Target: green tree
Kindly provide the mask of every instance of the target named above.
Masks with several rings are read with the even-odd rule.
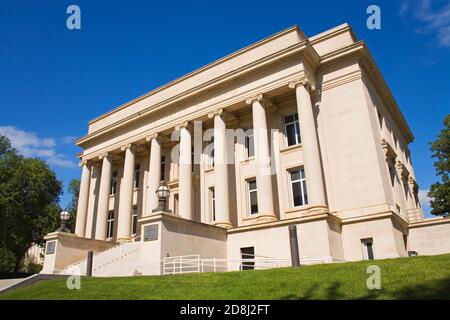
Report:
[[[432,200],[430,202],[432,208],[431,213],[435,215],[441,215],[448,216],[450,209],[450,180],[449,176],[450,170],[450,164],[449,160],[450,150],[450,114],[444,118],[444,127],[440,132],[436,140],[431,143],[431,149],[433,153],[433,158],[437,158],[434,164],[436,171],[436,173],[442,180],[431,185],[428,195]]]
[[[58,181],[55,174],[44,161],[34,158],[26,158],[18,154],[11,144],[8,138],[0,136],[0,248],[14,254],[14,271],[18,271],[21,261],[29,247],[34,243],[43,244],[43,236],[47,233],[56,229],[59,224],[59,197],[62,191],[62,183]]]
[[[68,189],[69,193],[71,193],[72,197],[70,202],[66,210],[70,213],[70,218],[68,223],[68,227],[74,232],[75,230],[75,226],[77,210],[78,201],[80,186],[80,180],[76,179],[72,179],[69,184]]]

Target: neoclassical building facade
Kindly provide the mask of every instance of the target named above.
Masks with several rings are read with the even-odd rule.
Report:
[[[413,135],[395,100],[365,43],[357,39],[349,25],[344,24],[309,38],[296,25],[216,61],[131,101],[89,122],[88,133],[76,142],[83,150],[80,156],[82,171],[75,234],[55,233],[47,235],[47,249],[43,272],[60,272],[84,259],[88,250],[94,251],[94,274],[160,274],[163,258],[198,254],[203,259],[240,260],[243,255],[289,259],[292,255],[288,227],[296,226],[300,261],[332,262],[401,257],[415,250],[419,254],[438,254],[450,251],[450,224],[447,218],[424,219],[418,198],[418,189],[408,146],[413,140]],[[167,211],[156,211],[158,200],[155,192],[163,181],[170,189]],[[115,267],[114,251],[121,249],[122,267]]]

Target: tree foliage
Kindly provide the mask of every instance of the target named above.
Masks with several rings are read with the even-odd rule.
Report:
[[[70,218],[68,223],[68,227],[74,232],[76,219],[77,208],[79,195],[80,185],[80,180],[76,179],[72,179],[69,184],[68,189],[69,193],[71,193],[72,197],[70,202],[66,210],[70,213]]]
[[[444,127],[440,132],[436,140],[431,143],[431,150],[433,153],[433,158],[436,158],[434,165],[437,174],[441,180],[431,185],[428,195],[432,200],[430,202],[432,209],[431,213],[435,215],[441,215],[448,216],[450,209],[450,181],[449,177],[450,171],[450,164],[449,160],[450,150],[450,115],[447,115],[444,120]]]
[[[0,248],[14,254],[14,271],[18,271],[21,260],[32,243],[43,244],[43,236],[47,233],[56,229],[59,223],[59,215],[60,209],[58,203],[62,188],[62,183],[58,181],[55,174],[44,161],[36,158],[26,158],[22,156],[12,147],[8,138],[0,135]]]

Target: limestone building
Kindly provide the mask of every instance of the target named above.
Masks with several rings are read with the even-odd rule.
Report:
[[[442,218],[424,219],[417,194],[418,190],[408,146],[415,138],[365,43],[357,39],[349,25],[344,24],[309,38],[295,25],[203,67],[131,101],[89,122],[87,134],[76,142],[84,151],[79,155],[82,166],[81,184],[75,235],[58,232],[48,234],[44,272],[61,272],[83,264],[88,250],[94,250],[94,275],[156,274],[164,272],[164,262],[172,257],[198,255],[199,259],[221,261],[224,270],[242,269],[242,257],[260,257],[290,264],[291,250],[288,227],[295,225],[301,263],[330,262],[401,257],[415,250],[419,255],[450,252],[450,220]],[[169,187],[168,212],[155,211],[159,200],[155,193],[162,180]]]

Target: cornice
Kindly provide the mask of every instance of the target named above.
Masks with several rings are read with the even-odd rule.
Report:
[[[116,129],[126,125],[131,122],[144,117],[152,113],[198,95],[201,93],[207,92],[214,87],[217,87],[258,69],[260,69],[294,55],[298,56],[299,62],[302,58],[319,62],[319,57],[317,53],[309,43],[307,39],[301,42],[279,51],[256,61],[254,61],[242,67],[220,76],[207,82],[158,103],[138,112],[119,120],[112,124],[108,125],[81,138],[76,141],[77,146],[81,146],[90,140]],[[140,100],[132,100],[136,102]]]
[[[295,30],[305,39],[307,38],[303,32],[298,25],[294,25],[283,30],[261,40],[251,44],[241,49],[212,62],[191,72],[184,75],[157,88],[126,103],[121,105],[114,109],[88,122],[90,124],[108,116],[109,115],[141,100],[149,96],[166,89],[193,76],[233,58],[267,43],[285,35]]]

